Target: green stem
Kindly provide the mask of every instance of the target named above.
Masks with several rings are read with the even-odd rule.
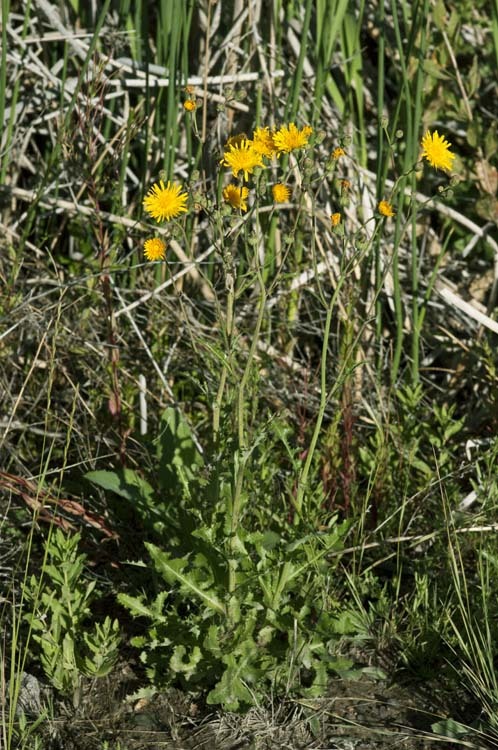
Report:
[[[406,148],[404,158],[404,174],[399,182],[400,192],[402,196],[411,173],[410,184],[412,195],[416,193],[416,176],[413,168],[418,156],[418,136],[422,114],[423,89],[424,79],[423,64],[427,42],[425,25],[429,7],[428,0],[415,1],[412,8],[406,2],[402,2],[403,21],[409,32],[406,46],[404,40],[406,34],[401,30],[397,11],[398,7],[397,3],[391,0],[393,26],[402,74],[402,84],[403,96],[405,115],[404,123]],[[419,265],[416,216],[416,203],[414,198],[411,220],[411,282],[412,304],[411,375],[414,386],[419,380],[419,352],[420,348],[419,303]],[[394,297],[396,321],[396,333],[395,348],[391,372],[392,382],[396,381],[401,360],[403,337],[403,318],[398,259],[398,250],[401,239],[400,218],[398,213],[395,232],[393,264]],[[414,87],[412,92],[412,77],[409,73],[408,62],[416,54],[418,64]],[[399,114],[397,109],[395,120]]]
[[[221,407],[227,379],[228,372],[231,367],[231,358],[230,354],[233,329],[233,314],[235,294],[233,281],[227,276],[227,306],[225,324],[225,331],[227,342],[228,354],[224,356],[218,389],[213,407],[213,442],[216,452],[218,447],[220,422]]]
[[[244,431],[244,405],[245,391],[248,379],[257,347],[265,310],[266,298],[266,293],[263,284],[260,272],[258,271],[259,280],[261,291],[259,305],[258,316],[252,338],[247,361],[238,391],[238,406],[237,410],[238,418],[238,436],[239,450],[243,452],[247,448]]]
[[[302,89],[302,83],[304,63],[308,49],[308,37],[311,18],[311,14],[314,3],[312,0],[306,0],[305,12],[300,37],[301,43],[299,55],[293,80],[292,90],[293,94],[292,99],[289,100],[290,104],[286,109],[286,121],[295,121],[300,104],[300,100]]]
[[[213,436],[213,442],[216,451],[218,445],[219,437],[221,406],[226,383],[228,368],[226,361],[225,361],[222,368],[218,389],[213,407],[213,420],[212,424]]]
[[[428,303],[432,294],[440,266],[445,254],[451,237],[453,233],[453,229],[449,232],[438,256],[426,290],[423,301],[420,307],[418,321],[419,330],[418,334],[419,334],[424,321]]]
[[[326,382],[329,339],[333,310],[335,306],[335,300],[340,284],[338,284],[337,288],[328,306],[323,337],[321,361],[321,382],[320,403],[316,423],[304,466],[299,479],[297,494],[294,506],[296,511],[295,522],[297,523],[301,517],[304,498],[307,487],[307,481],[319,435],[320,433],[327,401],[327,387]]]
[[[236,480],[231,511],[231,525],[229,571],[229,591],[234,592],[236,583],[236,560],[235,555],[237,543],[237,530],[243,503],[243,496],[242,492],[245,470],[249,455],[245,432],[245,417],[244,412],[245,392],[256,351],[264,316],[266,301],[266,293],[260,270],[258,267],[257,272],[261,291],[260,296],[257,322],[253,333],[247,361],[238,391],[237,413],[238,425],[238,450],[237,457],[241,460],[235,462]]]
[[[377,99],[378,122],[377,127],[377,165],[376,188],[377,201],[383,198],[385,177],[383,172],[386,168],[389,157],[384,158],[384,145],[385,129],[383,121],[385,78],[384,62],[385,48],[384,30],[385,16],[384,3],[380,2],[378,10],[378,25],[381,32],[378,39]],[[382,301],[379,293],[382,286],[382,270],[380,236],[377,236],[374,246],[375,288],[376,301],[375,306],[376,332],[376,341],[380,343],[382,339]],[[377,372],[381,372],[382,348],[379,344],[377,359]]]
[[[239,462],[235,460],[236,479],[231,510],[230,538],[228,566],[228,589],[230,593],[234,593],[236,586],[236,577],[237,561],[236,557],[237,543],[237,531],[242,505],[242,495],[243,483],[248,455],[244,454]]]
[[[414,387],[419,381],[420,333],[422,329],[419,320],[419,262],[417,232],[417,223],[416,176],[414,170],[411,175],[412,211],[411,250],[412,300],[412,382]],[[421,15],[421,33],[420,46],[418,54],[419,60],[415,84],[411,149],[411,164],[415,164],[418,154],[418,136],[422,114],[424,77],[423,66],[426,51],[427,39],[425,19],[429,11],[429,5],[428,0],[424,0]]]
[[[411,227],[412,225],[411,238],[411,280],[412,302],[412,334],[411,349],[412,363],[411,367],[412,377],[412,383],[415,387],[419,380],[419,343],[420,337],[419,314],[419,302],[418,298],[419,290],[418,265],[419,261],[418,254],[417,229],[417,203],[415,195],[415,190],[413,190],[413,205]]]

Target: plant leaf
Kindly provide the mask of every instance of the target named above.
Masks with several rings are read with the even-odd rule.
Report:
[[[202,588],[196,578],[195,571],[187,572],[183,572],[188,562],[182,558],[173,559],[165,552],[151,543],[147,543],[146,546],[154,562],[156,569],[164,578],[169,583],[177,582],[182,588],[190,592],[197,598],[204,602],[210,609],[226,616],[226,609],[215,593],[211,590]]]

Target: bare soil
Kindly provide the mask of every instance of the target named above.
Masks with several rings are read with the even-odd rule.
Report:
[[[125,672],[86,685],[79,707],[74,709],[62,704],[56,707],[59,715],[56,719],[45,723],[43,733],[47,750],[179,750],[297,750],[308,748],[319,750],[385,750],[396,748],[407,750],[428,750],[434,748],[498,748],[498,740],[470,728],[468,735],[454,740],[434,734],[431,726],[448,718],[469,724],[479,718],[472,715],[472,707],[461,698],[451,703],[432,685],[423,693],[412,688],[369,679],[332,681],[327,696],[319,699],[287,700],[254,708],[244,715],[211,711],[191,697],[175,690],[146,699],[130,699],[130,684]]]

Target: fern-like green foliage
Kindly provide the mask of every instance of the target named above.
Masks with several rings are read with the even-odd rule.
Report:
[[[86,556],[77,552],[81,534],[65,535],[59,528],[50,534],[47,543],[47,562],[39,576],[32,575],[25,587],[26,598],[31,604],[31,610],[25,617],[31,627],[34,641],[38,645],[40,658],[45,674],[55,688],[65,694],[72,694],[74,703],[78,701],[81,676],[102,677],[111,671],[117,659],[120,639],[118,621],[106,617],[103,623],[95,623],[91,629],[86,626],[91,613],[91,603],[94,597],[95,581],[88,581],[84,575]]]

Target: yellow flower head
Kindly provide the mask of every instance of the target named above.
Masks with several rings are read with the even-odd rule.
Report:
[[[331,224],[332,222],[332,227],[336,227],[340,224],[341,220],[341,215],[338,211],[330,216]]]
[[[273,134],[267,126],[263,128],[256,128],[253,134],[253,147],[255,151],[263,156],[272,157],[277,151],[273,138]]]
[[[444,136],[440,136],[436,130],[432,135],[428,130],[422,139],[422,149],[421,158],[425,158],[431,166],[437,169],[441,169],[448,172],[451,171],[452,165],[455,155],[450,150],[451,143],[447,142]]]
[[[242,171],[246,182],[249,178],[249,174],[253,172],[254,168],[264,166],[261,155],[254,148],[251,140],[244,139],[238,144],[229,146],[229,150],[225,151],[225,155],[222,164],[231,168],[232,172],[235,177]]]
[[[192,99],[187,99],[186,101],[185,99],[183,106],[186,111],[191,112],[195,111],[196,107],[197,107],[196,102]]]
[[[385,200],[381,200],[378,205],[378,210],[381,215],[387,217],[391,217],[395,215],[395,213],[390,203]]]
[[[143,205],[146,211],[158,222],[171,219],[182,213],[187,211],[186,204],[188,196],[186,192],[182,192],[181,186],[168,182],[166,187],[161,179],[158,184],[154,184],[147,194],[143,201]]]
[[[305,147],[308,143],[309,138],[313,131],[313,129],[309,126],[304,126],[300,131],[293,122],[288,125],[290,126],[282,126],[273,136],[273,140],[276,147],[279,152],[284,152],[288,153],[296,149]]]
[[[247,211],[247,207],[246,200],[249,194],[249,189],[245,187],[239,187],[233,184],[229,184],[223,191],[223,199],[227,202],[234,208],[240,209],[242,211]]]
[[[337,147],[333,150],[332,155],[332,159],[337,160],[341,157],[346,155],[344,154],[346,153],[344,149],[340,147]]]
[[[162,239],[156,237],[146,240],[144,244],[144,254],[147,260],[152,261],[162,260],[165,258],[165,254],[166,246]]]
[[[277,203],[283,203],[287,202],[290,196],[290,190],[287,186],[282,183],[276,183],[272,188],[273,199]]]

